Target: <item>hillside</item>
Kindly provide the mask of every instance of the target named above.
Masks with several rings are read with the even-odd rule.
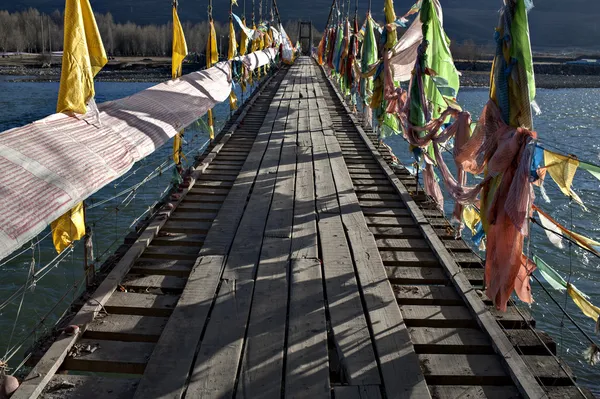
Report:
[[[535,7],[530,14],[531,36],[534,48],[578,48],[599,49],[600,44],[597,40],[600,36],[600,3],[596,0],[571,0],[567,3],[557,0],[535,0]],[[501,0],[442,0],[446,30],[452,39],[459,42],[469,39],[481,44],[490,43],[493,39],[493,29],[497,21],[497,11],[501,5]],[[140,24],[165,23],[171,18],[169,3],[163,0],[104,0],[92,2],[95,11],[101,13],[111,12],[117,22],[131,21]],[[313,0],[309,1],[279,0],[278,4],[283,20],[302,18],[313,21],[318,29],[322,29],[325,24],[331,0]],[[5,9],[11,12],[33,7],[47,13],[64,8],[64,0],[26,0],[19,2],[0,0],[0,10]],[[197,22],[206,18],[206,0],[200,1],[180,0],[180,18],[185,21]],[[229,1],[217,0],[214,3],[214,17],[222,21],[227,19]],[[400,14],[410,7],[414,0],[395,0],[396,12]],[[380,20],[384,17],[380,5],[372,11],[375,17]],[[366,9],[366,1],[359,1],[359,15],[364,16]],[[250,16],[251,0],[246,0],[247,16]],[[244,0],[238,0],[240,5],[235,12],[241,14]]]

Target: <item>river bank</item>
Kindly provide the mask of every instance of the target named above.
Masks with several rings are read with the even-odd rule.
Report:
[[[171,73],[170,59],[166,57],[158,58],[140,58],[130,57],[111,60],[96,77],[96,81],[107,82],[160,82],[169,78]],[[536,84],[538,88],[556,89],[563,88],[600,88],[600,67],[573,65],[566,64],[562,62],[542,62],[535,64]],[[8,60],[4,59],[0,60],[0,75],[15,76],[14,80],[20,81],[43,82],[60,81],[60,65],[58,61],[51,66],[30,60],[24,61],[16,58]],[[461,60],[454,62],[461,73],[461,87],[488,87],[491,61],[479,61],[473,62]],[[184,74],[201,69],[203,64],[196,63],[185,63],[183,67]]]

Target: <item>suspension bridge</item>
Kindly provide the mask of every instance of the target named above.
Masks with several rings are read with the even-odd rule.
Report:
[[[115,266],[68,323],[76,327],[66,329],[33,358],[35,365],[11,398],[275,398],[555,398],[593,397],[590,393],[576,386],[570,368],[556,356],[556,343],[538,328],[529,313],[510,302],[506,312],[498,312],[483,292],[484,271],[481,259],[456,235],[449,223],[407,170],[392,165],[393,155],[350,109],[326,73],[311,57],[299,57],[293,65],[282,67],[264,81],[242,109],[238,110],[202,155],[181,189],[128,245]]]

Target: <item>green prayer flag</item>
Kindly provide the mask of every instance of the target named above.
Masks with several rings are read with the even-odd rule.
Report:
[[[581,168],[587,171],[599,180],[600,180],[600,167],[595,165],[583,162],[580,161],[579,166]]]
[[[545,280],[555,289],[559,291],[565,291],[567,288],[567,282],[552,268],[547,264],[540,258],[534,254],[533,260],[537,268],[540,272]]]

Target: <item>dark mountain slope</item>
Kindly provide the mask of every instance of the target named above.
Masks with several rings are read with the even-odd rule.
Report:
[[[570,0],[566,2],[558,0],[535,0],[535,7],[530,14],[532,46],[562,48],[567,47],[600,48],[600,0]],[[493,39],[494,27],[497,21],[497,12],[501,4],[501,0],[442,0],[446,30],[451,38],[456,41],[471,39],[479,43],[490,43]],[[95,11],[101,13],[111,12],[116,22],[130,21],[140,24],[165,23],[171,18],[169,2],[165,0],[92,0],[92,5]],[[312,20],[318,29],[323,29],[332,0],[278,0],[279,8],[283,20],[300,19]],[[0,9],[15,11],[33,7],[47,13],[64,8],[64,0],[24,0],[19,2],[4,0],[0,0]],[[180,0],[180,19],[195,22],[206,18],[208,0]],[[225,0],[214,0],[214,18],[223,21],[227,19],[229,2]],[[395,0],[396,13],[401,14],[411,6],[414,0]],[[383,17],[383,0],[375,0],[373,11],[374,17],[380,21]],[[367,0],[359,0],[359,16],[365,16]],[[246,0],[246,15],[250,17],[252,0]],[[241,15],[244,0],[238,0],[239,5],[234,12]],[[257,7],[260,0],[255,0]],[[355,1],[351,1],[352,9]]]

